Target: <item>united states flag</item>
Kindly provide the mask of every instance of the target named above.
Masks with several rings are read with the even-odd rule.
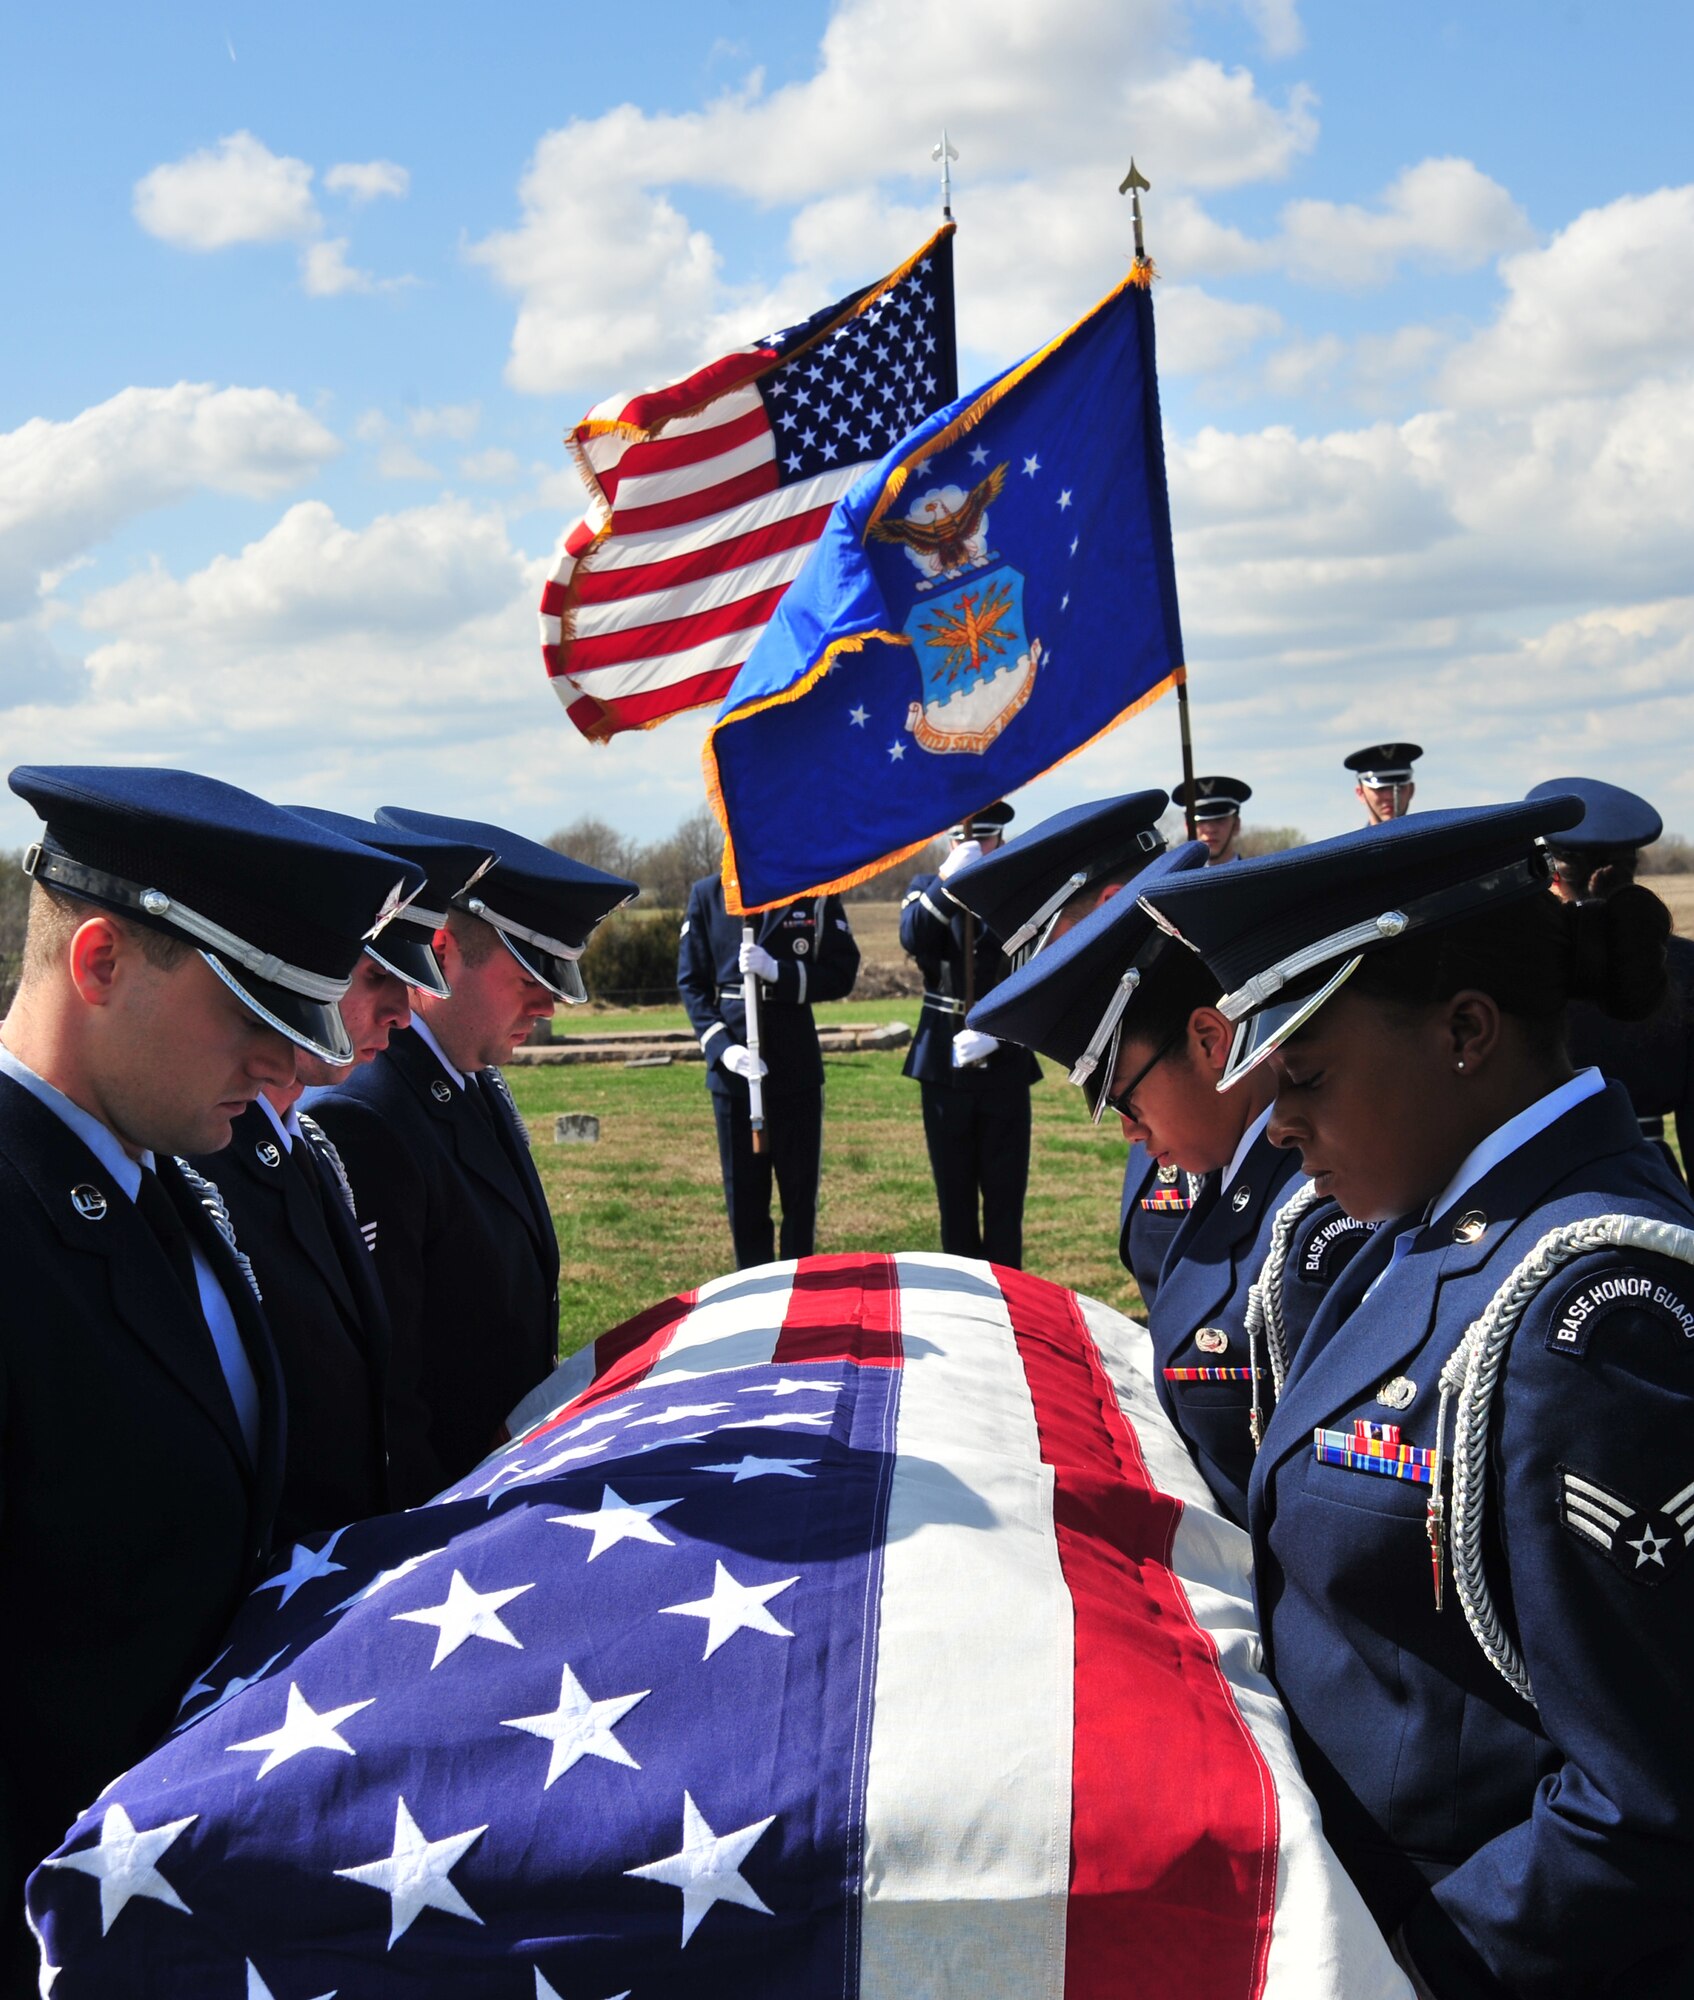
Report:
[[[824,1257],[737,1273],[640,1316],[565,1367],[527,1406],[521,1436],[453,1491],[409,1514],[366,1521],[293,1555],[258,1592],[184,1703],[179,1731],[94,1803],[29,1884],[30,1911],[55,1999],[186,1994],[201,2000],[311,2000],[329,1993],[585,2000],[679,1994],[1047,2000],[1384,2000],[1407,1989],[1320,1834],[1274,1694],[1254,1668],[1246,1536],[1215,1513],[1156,1402],[1144,1329],[1053,1284],[975,1261],[916,1255]]]
[[[800,323],[718,360],[671,386],[599,404],[567,439],[592,500],[587,514],[565,534],[541,603],[542,650],[548,674],[578,729],[596,741],[721,699],[841,494],[915,424],[957,396],[950,223],[896,271]]]

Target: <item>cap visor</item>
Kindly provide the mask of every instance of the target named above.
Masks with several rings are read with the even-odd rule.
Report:
[[[312,1000],[272,982],[261,980],[243,969],[231,967],[213,951],[201,950],[200,956],[249,1011],[299,1047],[333,1065],[349,1064],[355,1051],[336,1004]]]
[[[409,987],[443,998],[450,996],[450,989],[432,949],[433,930],[395,918],[365,945],[366,954]]]
[[[1314,991],[1268,1005],[1237,1025],[1226,1068],[1217,1088],[1225,1091],[1269,1057],[1314,1016],[1359,967],[1364,954],[1357,954],[1348,959]]]
[[[577,962],[546,951],[528,940],[515,938],[495,926],[501,942],[524,969],[567,1004],[583,1004],[589,997]]]

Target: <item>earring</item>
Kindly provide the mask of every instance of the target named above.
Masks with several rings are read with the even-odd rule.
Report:
[[[1465,1063],[1463,1059],[1460,1059],[1455,1066],[1457,1070],[1462,1072],[1465,1068]]]

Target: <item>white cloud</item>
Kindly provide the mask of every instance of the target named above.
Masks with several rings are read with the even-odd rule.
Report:
[[[300,264],[302,289],[311,297],[330,297],[353,293],[368,293],[377,289],[377,282],[369,272],[350,266],[346,259],[350,239],[344,237],[313,242],[303,249]]]
[[[1647,374],[1685,369],[1690,357],[1690,328],[1694,326],[1694,184],[1624,198],[1581,214],[1545,247],[1508,258],[1501,268],[1508,295],[1495,324],[1453,352],[1440,380],[1439,393],[1458,404],[1484,407],[1617,390]]]
[[[170,388],[129,388],[65,423],[36,418],[0,438],[0,618],[31,603],[44,574],[56,581],[70,563],[137,516],[180,499],[198,488],[250,496],[278,494],[317,471],[341,449],[335,436],[292,397],[272,390],[180,383]]]
[[[1305,199],[1283,209],[1278,255],[1294,275],[1309,282],[1361,289],[1387,282],[1406,261],[1452,270],[1468,270],[1534,240],[1531,224],[1507,191],[1464,158],[1434,158],[1405,169],[1385,191],[1377,208]]]
[[[244,129],[220,139],[216,145],[155,168],[135,184],[132,207],[137,221],[149,234],[182,248],[207,252],[247,242],[271,242],[310,236],[321,224],[311,193],[313,170],[305,161],[275,154]]]
[[[1161,0],[1083,0],[1040,14],[1018,0],[982,0],[965,38],[948,12],[899,0],[846,0],[829,22],[813,76],[768,92],[759,73],[699,110],[651,115],[629,104],[546,135],[520,183],[521,220],[470,251],[519,301],[506,379],[531,394],[637,385],[705,359],[716,340],[744,341],[769,309],[866,278],[934,226],[928,168],[918,136],[949,124],[965,156],[955,178],[976,323],[965,335],[1003,358],[1081,310],[1111,282],[1114,246],[1128,256],[1128,206],[1116,196],[1123,131],[1134,131],[1171,196],[1279,175],[1316,137],[1311,96],[1297,85],[1280,107],[1261,97],[1249,73],[1176,53],[1176,11]],[[713,238],[688,217],[685,188],[802,205],[790,234],[796,269],[764,285],[728,285]],[[1222,268],[1252,261],[1244,238],[1204,222],[1191,205],[1183,225]],[[1066,168],[1030,175],[1029,161],[1063,160]]]
[[[1298,0],[1242,0],[1243,11],[1257,32],[1266,55],[1273,59],[1284,59],[1298,52],[1305,39],[1298,12]]]
[[[1203,374],[1231,365],[1256,344],[1281,330],[1281,317],[1267,306],[1212,297],[1199,287],[1165,285],[1159,296],[1158,362],[1161,375]]]
[[[458,442],[467,442],[474,434],[480,420],[480,403],[474,401],[462,404],[413,407],[406,412],[407,424],[413,435],[419,438],[443,437]]]
[[[340,163],[329,168],[324,176],[324,186],[330,193],[343,194],[358,205],[382,197],[403,198],[409,193],[410,175],[407,168],[389,160],[375,160],[362,163]]]

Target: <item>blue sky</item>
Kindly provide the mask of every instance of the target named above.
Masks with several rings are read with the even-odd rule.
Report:
[[[360,7],[13,10],[0,129],[9,330],[0,386],[0,749],[7,762],[130,757],[198,766],[277,796],[363,811],[389,799],[485,814],[539,834],[590,811],[644,838],[700,803],[697,721],[592,750],[572,732],[541,674],[533,612],[550,549],[580,503],[559,437],[593,400],[663,378],[874,275],[919,240],[935,208],[928,149],[943,118],[955,137],[962,371],[981,375],[1068,322],[1122,271],[1129,222],[1114,186],[1132,150],[1148,175],[1178,566],[1201,761],[1250,779],[1262,817],[1322,835],[1352,820],[1340,755],[1383,734],[1422,740],[1427,804],[1504,796],[1575,770],[1637,785],[1694,834],[1694,562],[1694,193],[1683,144],[1694,21],[1685,5],[1487,5],[1428,11],[1262,0],[983,0],[968,13],[892,0],[837,5]],[[1164,703],[1029,791],[1035,814],[1105,790],[1173,781],[1175,713]],[[31,816],[7,799],[0,843],[27,839]]]

